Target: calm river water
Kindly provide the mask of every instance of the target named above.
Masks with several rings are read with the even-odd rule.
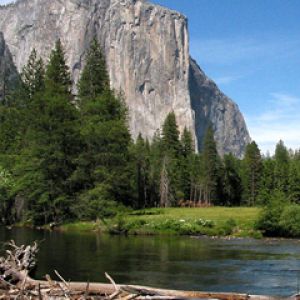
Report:
[[[241,292],[255,294],[264,294],[286,296],[296,293],[300,284],[300,241],[296,240],[223,240],[201,239],[186,237],[137,237],[109,236],[93,234],[81,234],[37,231],[25,229],[19,229],[7,230],[0,227],[0,242],[15,239],[17,243],[30,243],[35,240],[43,240],[38,258],[38,266],[35,276],[39,280],[47,273],[54,277],[52,270],[57,269],[65,279],[76,281],[101,281],[106,282],[103,273],[108,272],[118,283],[137,284],[174,289]]]

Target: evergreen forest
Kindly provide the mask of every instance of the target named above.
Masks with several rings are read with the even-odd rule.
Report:
[[[208,127],[199,152],[195,150],[194,136],[186,127],[180,134],[174,112],[169,113],[162,127],[150,140],[143,137],[142,131],[136,140],[132,139],[128,126],[129,113],[121,93],[111,89],[105,60],[99,44],[93,40],[85,59],[85,65],[76,88],[75,94],[62,43],[58,40],[46,64],[34,49],[20,76],[18,85],[6,91],[0,106],[0,215],[2,224],[22,222],[39,225],[77,220],[93,220],[112,217],[126,208],[141,209],[155,207],[259,206],[263,207],[257,226],[269,235],[283,234],[288,229],[290,235],[300,229],[300,207],[300,152],[287,149],[282,141],[278,142],[274,156],[263,155],[254,141],[247,146],[244,157],[240,159],[228,154],[221,158],[218,154],[212,125]]]

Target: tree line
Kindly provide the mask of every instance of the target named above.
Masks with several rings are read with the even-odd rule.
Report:
[[[128,113],[122,94],[112,91],[103,53],[96,39],[92,42],[85,59],[85,65],[77,85],[77,95],[73,94],[70,71],[67,65],[62,44],[58,39],[51,53],[47,65],[33,50],[20,76],[19,84],[6,95],[0,106],[0,213],[2,223],[12,223],[24,221],[34,224],[43,224],[78,219],[92,220],[115,215],[117,211],[130,207],[137,209],[151,207],[187,206],[191,207],[216,205],[233,206],[246,205],[251,206],[267,204],[271,194],[276,190],[281,191],[291,201],[296,203],[300,202],[300,153],[288,151],[281,140],[277,145],[274,157],[263,157],[255,142],[248,145],[243,159],[239,159],[228,153],[223,158],[218,155],[212,126],[208,127],[199,153],[195,151],[194,137],[186,127],[180,134],[174,112],[169,113],[161,129],[157,131],[151,140],[143,138],[142,133],[133,142],[128,127]]]

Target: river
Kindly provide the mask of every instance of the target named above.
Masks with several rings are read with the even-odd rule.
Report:
[[[39,231],[27,229],[16,229],[8,230],[0,227],[0,241],[5,241],[13,239],[19,244],[30,243],[35,240],[42,241],[38,258],[38,267],[34,275],[35,279],[42,279],[45,274],[49,274],[54,278],[53,270],[56,269],[66,280],[106,282],[103,273],[108,272],[117,283],[138,284],[173,289],[197,290],[259,294],[286,296],[296,293],[300,284],[300,240],[230,240],[184,237],[172,237],[110,236],[91,233],[68,233]]]

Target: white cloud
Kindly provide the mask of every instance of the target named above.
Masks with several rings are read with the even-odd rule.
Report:
[[[279,93],[271,93],[272,98],[273,99],[269,100],[269,105],[271,109],[263,113],[258,117],[260,121],[267,122],[275,121],[280,120],[290,120],[294,117],[298,117],[297,111],[295,111],[295,107],[300,104],[300,98],[295,97],[290,95]]]
[[[214,77],[214,81],[219,85],[226,85],[238,80],[243,77],[241,76],[221,76],[223,77],[215,78]]]
[[[300,147],[300,97],[296,97],[288,94],[280,93],[270,93],[271,98],[268,102],[268,109],[260,114],[253,116],[247,116],[246,118],[251,136],[260,146],[263,153],[269,152],[274,153],[275,146],[280,139],[284,141],[287,147],[295,149]]]

